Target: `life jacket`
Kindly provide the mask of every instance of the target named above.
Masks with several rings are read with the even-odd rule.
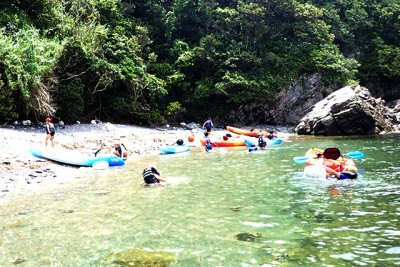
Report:
[[[205,139],[205,143],[206,145],[210,145],[211,147],[212,143],[209,137],[206,137]]]
[[[324,159],[324,165],[338,172],[343,172],[346,166],[346,162],[341,160]]]
[[[144,169],[142,175],[144,179],[145,183],[150,184],[155,183],[159,183],[159,182],[158,178],[157,180],[154,174],[155,172],[157,175],[161,175],[160,174],[156,168],[150,167]]]
[[[265,147],[266,145],[266,143],[262,137],[258,139],[258,145],[261,147]]]

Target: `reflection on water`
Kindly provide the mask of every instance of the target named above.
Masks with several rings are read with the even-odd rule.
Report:
[[[1,205],[0,216],[0,258],[5,266],[16,264],[23,266],[103,266],[111,264],[105,260],[110,253],[133,249],[150,251],[159,249],[176,255],[170,266],[269,266],[282,264],[286,266],[391,266],[400,264],[400,166],[399,136],[381,136],[364,138],[323,138],[291,139],[279,146],[269,148],[265,153],[253,154],[242,148],[226,149],[226,153],[219,153],[218,148],[211,154],[195,148],[190,153],[142,158],[128,163],[126,167],[102,173],[94,173],[92,177],[83,178],[71,184],[29,196],[19,197]],[[366,159],[356,161],[362,174],[357,181],[316,181],[304,179],[302,175],[303,166],[294,164],[292,157],[303,155],[311,144],[320,148],[338,146],[344,153],[357,150],[366,153]],[[141,173],[144,167],[153,161],[170,184],[154,188],[143,188]]]

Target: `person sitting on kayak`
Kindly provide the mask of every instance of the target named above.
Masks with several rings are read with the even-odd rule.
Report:
[[[146,184],[146,185],[157,184],[161,182],[166,182],[164,179],[160,178],[160,172],[159,172],[154,164],[150,164],[143,170],[142,175]]]
[[[205,150],[208,152],[212,150],[212,143],[210,139],[209,135],[206,131],[206,133],[204,133],[205,146]]]
[[[269,140],[273,140],[271,139],[275,138],[274,131],[272,130],[270,131],[269,132],[269,133],[267,137]]]
[[[263,137],[264,137],[264,135],[262,131],[262,129],[260,129],[260,131],[258,133],[258,146],[263,149],[264,148],[265,148],[267,144],[266,143]]]
[[[118,157],[122,158],[123,160],[127,160],[128,156],[128,152],[126,150],[125,146],[122,144],[121,144],[119,140],[115,140],[114,143],[114,149],[113,154],[117,156]]]

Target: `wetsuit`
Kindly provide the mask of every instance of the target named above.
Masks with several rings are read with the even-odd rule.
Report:
[[[207,132],[211,132],[212,125],[210,120],[207,120],[205,123],[205,127],[207,131]]]
[[[122,149],[120,144],[119,146],[115,148],[115,151],[118,152],[121,157],[123,156],[122,153]]]
[[[50,124],[46,125],[46,134],[50,134],[52,136],[56,135],[55,134],[55,128],[53,123],[48,123]]]

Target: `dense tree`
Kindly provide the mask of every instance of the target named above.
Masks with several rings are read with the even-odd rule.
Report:
[[[206,116],[221,116],[244,103],[260,99],[274,99],[278,91],[292,80],[305,74],[320,73],[327,85],[339,87],[357,81],[388,98],[399,96],[400,68],[400,4],[394,0],[235,0],[162,0],[61,0],[5,0],[0,3],[0,96],[1,102],[0,121],[7,121],[28,116],[35,118],[51,115],[67,121],[98,119],[131,122],[159,123],[165,120],[201,120]]]

